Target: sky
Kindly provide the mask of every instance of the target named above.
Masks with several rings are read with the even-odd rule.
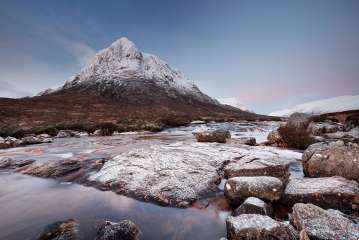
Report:
[[[278,0],[225,0],[221,1],[215,0],[119,0],[115,1],[75,0],[50,1],[46,0],[2,0],[0,4],[0,97],[21,97],[35,94],[45,89],[62,85],[71,76],[77,73],[99,50],[107,47],[118,38],[126,36],[145,52],[155,54],[184,73],[197,84],[202,91],[213,97],[237,97],[248,108],[259,113],[267,113],[308,101],[337,96],[359,94],[359,0],[302,0],[298,1]]]

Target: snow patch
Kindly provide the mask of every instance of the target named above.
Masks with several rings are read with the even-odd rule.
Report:
[[[315,101],[309,102],[302,104],[296,106],[292,108],[273,112],[268,115],[275,116],[281,116],[286,117],[296,112],[302,113],[313,114],[321,114],[335,112],[339,112],[351,110],[359,110],[359,95],[348,95],[346,96],[342,96]]]

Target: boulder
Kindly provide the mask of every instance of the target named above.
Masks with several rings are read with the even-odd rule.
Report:
[[[224,143],[229,139],[231,138],[231,135],[229,131],[225,130],[217,130],[213,131],[197,132],[193,133],[198,142],[213,142]]]
[[[279,133],[278,130],[274,130],[270,132],[267,137],[267,144],[272,146],[281,147],[285,147],[287,146],[282,137]]]
[[[141,235],[141,232],[139,228],[136,224],[131,221],[127,220],[122,221],[118,223],[114,223],[109,221],[104,222],[100,227],[97,233],[97,238],[96,236],[95,240],[138,240],[140,235]]]
[[[355,240],[359,239],[359,225],[355,224],[338,211],[332,210],[325,210],[317,206],[310,204],[297,203],[293,207],[293,212],[291,216],[291,221],[294,226],[300,231],[305,231],[305,233],[309,239],[324,240],[347,240],[351,239]]]
[[[345,126],[341,124],[332,122],[311,122],[308,127],[308,130],[312,135],[317,136],[323,135],[329,133],[334,133],[339,131],[343,131],[345,130]]]
[[[298,233],[288,224],[283,223],[275,220],[267,216],[256,214],[243,214],[236,217],[228,217],[226,221],[227,232],[227,236],[228,240],[289,240],[293,240],[298,239]]]
[[[305,176],[312,177],[317,177],[340,176],[350,179],[354,180],[359,181],[359,145],[354,143],[345,143],[342,141],[338,141],[334,142],[324,142],[312,144],[304,153],[302,157],[303,163],[303,169]]]
[[[258,198],[253,197],[249,197],[234,211],[233,216],[238,216],[242,214],[257,214],[271,216],[273,211],[271,204],[269,204],[265,202]]]
[[[243,137],[239,138],[231,139],[227,140],[227,143],[232,144],[242,144],[251,146],[255,146],[256,144],[256,138],[252,137]]]
[[[228,179],[225,185],[225,194],[230,201],[234,204],[238,204],[245,200],[246,198],[251,197],[255,197],[266,200],[272,201],[279,200],[281,197],[284,186],[281,180],[277,178],[273,177],[265,176],[258,176],[256,177],[236,177]]]
[[[288,160],[277,157],[264,157],[260,158],[248,156],[244,156],[236,159],[228,163],[224,168],[224,174],[226,178],[238,177],[243,176],[270,176],[279,178],[285,183],[287,182],[290,174],[289,171],[289,167],[290,161]]]
[[[311,115],[304,113],[294,113],[290,115],[287,121],[286,125],[289,126],[296,128],[306,129],[310,123],[311,121]]]
[[[56,222],[45,227],[45,228],[41,234],[35,239],[40,240],[75,240],[80,239],[78,234],[79,230],[78,229],[79,225],[77,221],[73,219],[68,219],[70,220]]]
[[[314,178],[294,179],[290,179],[285,189],[284,193],[282,197],[281,202],[287,205],[293,205],[298,202],[305,203],[311,203],[319,206],[325,208],[347,209],[351,209],[355,199],[359,192],[359,184],[355,181],[351,181],[347,179],[340,177],[336,176],[334,177]]]
[[[61,160],[59,161],[49,161],[45,163],[41,164],[32,164],[20,169],[20,172],[24,174],[41,177],[47,178],[51,178],[62,177],[67,175],[78,170],[82,167],[80,162],[76,160]]]

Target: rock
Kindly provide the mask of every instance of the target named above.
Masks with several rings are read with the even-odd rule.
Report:
[[[23,144],[28,145],[35,144],[48,143],[52,142],[52,138],[41,138],[32,136],[29,136],[25,137],[21,139],[23,143]]]
[[[229,199],[232,203],[236,204],[240,203],[244,200],[249,197],[255,197],[266,200],[273,201],[281,199],[282,192],[284,187],[282,182],[279,178],[264,176],[258,176],[256,177],[236,177],[228,179],[225,185],[225,194]]]
[[[352,239],[354,240],[359,239],[359,225],[354,224],[352,221],[343,216],[340,212],[331,210],[325,210],[317,206],[310,204],[296,203],[293,208],[293,212],[291,216],[291,221],[294,226],[300,231],[304,230],[309,239],[324,240],[347,240]]]
[[[141,233],[141,232],[139,228],[136,224],[131,221],[127,220],[124,220],[118,223],[115,223],[107,221],[103,224],[100,227],[97,233],[97,236],[95,240],[138,240]]]
[[[279,222],[267,216],[260,215],[256,214],[243,214],[236,217],[228,217],[226,221],[227,231],[227,236],[228,240],[291,240],[298,239],[298,234],[290,225]]]
[[[14,169],[26,166],[27,165],[31,164],[35,162],[36,161],[31,159],[21,160],[14,160],[10,158],[0,159],[0,169]]]
[[[351,209],[354,200],[356,196],[359,192],[359,185],[357,182],[348,180],[344,178],[335,176],[337,177],[312,178],[296,179],[290,179],[285,189],[281,202],[288,205],[293,205],[298,202],[305,203],[311,203],[319,206],[325,208],[347,209]]]
[[[327,143],[325,142],[313,144],[305,151],[302,157],[303,163],[303,169],[305,176],[314,177],[341,176],[350,179],[355,180],[359,182],[359,145],[354,143],[345,143],[341,141]]]
[[[102,189],[111,190],[118,193],[138,199],[148,201],[154,201],[162,205],[172,205],[184,207],[194,201],[219,191],[218,186],[221,180],[225,163],[241,156],[258,157],[262,158],[279,157],[283,158],[287,156],[286,151],[277,151],[273,150],[269,151],[267,147],[255,147],[243,145],[235,145],[215,143],[203,143],[183,141],[178,141],[172,144],[157,144],[129,150],[107,161],[99,171],[91,173],[88,178],[89,184],[92,184]]]
[[[40,134],[36,136],[41,139],[52,138],[51,135],[47,134]]]
[[[78,229],[79,225],[77,221],[72,219],[68,219],[70,220],[56,222],[45,227],[45,228],[41,234],[37,237],[37,240],[75,240],[80,239],[78,234],[79,230]]]
[[[272,206],[269,204],[268,204],[260,199],[253,197],[249,197],[234,211],[233,216],[238,216],[242,214],[257,214],[271,216],[273,211]]]
[[[80,135],[77,131],[67,130],[60,130],[57,135],[56,138],[61,138],[76,137],[80,137]]]
[[[5,144],[6,144],[10,147],[16,147],[23,146],[24,144],[22,140],[12,137],[7,137],[5,140]]]
[[[224,143],[229,139],[231,138],[231,135],[229,131],[223,130],[215,130],[215,131],[197,132],[193,133],[198,142],[213,142]]]
[[[224,170],[224,174],[226,178],[238,177],[243,176],[270,176],[280,178],[285,184],[288,180],[289,176],[289,167],[290,161],[281,158],[275,157],[249,157],[244,156],[234,160],[230,162],[225,166]]]
[[[338,123],[330,122],[322,122],[316,123],[318,122],[313,122],[309,124],[308,129],[308,130],[312,135],[317,136],[323,135],[329,133],[334,133],[340,131],[344,131],[345,129],[344,125]]]
[[[282,137],[279,133],[278,130],[274,130],[270,132],[267,137],[267,144],[272,146],[281,147],[286,147],[286,143],[284,141]]]
[[[102,134],[102,130],[100,129],[98,129],[94,131],[93,135],[96,136],[104,136]]]
[[[256,138],[252,137],[242,137],[240,138],[239,138],[227,140],[227,143],[232,144],[242,144],[251,146],[255,146],[256,144]]]
[[[310,123],[311,121],[311,115],[304,113],[293,113],[288,119],[286,125],[289,126],[293,127],[298,128],[306,129]]]
[[[62,177],[67,175],[80,169],[81,168],[81,164],[79,161],[75,160],[61,160],[59,161],[51,161],[41,164],[33,164],[21,169],[20,172],[24,174],[41,177],[47,178],[51,178]]]
[[[0,149],[5,149],[10,147],[10,144],[7,143],[4,138],[0,137]]]

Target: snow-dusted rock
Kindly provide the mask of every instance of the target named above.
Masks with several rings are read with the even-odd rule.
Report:
[[[77,240],[81,239],[79,235],[79,224],[76,220],[72,219],[68,219],[70,220],[56,222],[45,227],[43,231],[36,239],[39,240]]]
[[[228,179],[225,185],[225,194],[228,199],[234,204],[240,203],[244,200],[249,197],[256,197],[265,200],[273,201],[278,200],[281,198],[284,187],[282,182],[279,178],[264,176],[258,176],[256,177],[236,177]]]
[[[277,129],[270,132],[267,137],[267,144],[272,146],[281,147],[286,147],[287,145],[282,137],[279,133]]]
[[[225,166],[224,170],[224,174],[226,178],[238,177],[243,176],[270,176],[280,178],[285,184],[289,177],[289,165],[291,161],[282,158],[276,157],[267,157],[261,158],[248,156],[244,156],[230,162]]]
[[[325,240],[347,240],[352,239],[354,240],[359,239],[359,225],[355,224],[350,220],[343,216],[343,214],[337,211],[333,210],[325,210],[317,206],[310,204],[296,203],[293,208],[293,212],[291,216],[291,221],[294,226],[300,231],[304,230],[310,239]]]
[[[228,217],[226,221],[227,231],[227,236],[228,240],[275,240],[293,240],[298,239],[298,234],[291,225],[279,222],[267,216],[256,214],[243,214],[236,217]]]
[[[116,223],[108,221],[105,221],[99,228],[95,240],[136,240],[140,239],[141,232],[139,228],[136,224],[129,220],[123,220],[123,221]]]
[[[282,197],[281,202],[288,205],[292,205],[296,203],[311,203],[324,208],[351,209],[355,200],[359,193],[359,184],[355,181],[351,181],[344,178],[335,176],[336,177],[312,178],[296,179],[294,178],[289,181],[286,187]]]
[[[303,160],[303,170],[305,175],[311,177],[317,177],[340,176],[350,179],[355,180],[359,182],[359,145],[354,143],[345,143],[340,140],[335,142],[323,142],[314,144],[308,147],[306,151],[304,152],[302,160]]]
[[[89,181],[94,182],[96,186],[101,184],[103,188],[140,199],[155,201],[162,204],[171,205],[185,206],[192,201],[201,198],[206,192],[218,191],[217,184],[219,184],[224,163],[240,156],[246,155],[260,158],[263,157],[280,157],[289,159],[297,156],[293,156],[292,152],[286,152],[282,150],[275,152],[273,148],[270,152],[267,147],[254,147],[243,145],[234,145],[214,143],[182,142],[178,142],[168,145],[154,145],[143,148],[137,148],[117,156],[106,162],[100,171],[90,175]]]
[[[249,197],[233,212],[233,216],[237,216],[243,214],[257,214],[271,216],[273,211],[271,204],[265,202],[258,198],[254,197]]]

